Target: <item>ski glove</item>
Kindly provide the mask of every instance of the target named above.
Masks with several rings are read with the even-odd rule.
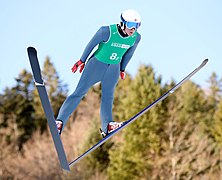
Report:
[[[74,73],[78,70],[79,67],[79,72],[81,73],[84,68],[85,64],[86,63],[84,63],[80,60],[74,64],[71,70],[72,70],[73,74]]]
[[[124,71],[120,71],[120,76],[122,80],[124,80],[126,75]]]

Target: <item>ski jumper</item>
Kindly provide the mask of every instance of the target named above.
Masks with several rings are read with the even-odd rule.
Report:
[[[82,55],[81,61],[85,63],[90,53],[91,53],[95,46],[99,45],[98,49],[92,55],[87,62],[77,86],[74,92],[70,95],[66,99],[60,109],[57,119],[62,120],[64,125],[63,128],[72,112],[75,110],[83,97],[87,92],[91,86],[98,82],[101,82],[102,88],[100,116],[103,131],[107,133],[107,127],[108,123],[113,121],[112,110],[113,101],[114,97],[114,91],[119,78],[120,70],[124,71],[136,48],[142,36],[136,31],[132,36],[122,37],[118,29],[118,25],[114,24],[109,26],[102,26],[96,33],[90,41],[86,47]]]

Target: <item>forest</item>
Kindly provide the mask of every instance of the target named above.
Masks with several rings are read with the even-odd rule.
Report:
[[[35,87],[30,69],[23,69],[15,79],[16,83],[14,87],[6,87],[0,95],[0,179],[51,179],[60,180],[71,179],[80,180],[84,179],[109,180],[195,180],[222,180],[222,174],[222,79],[214,71],[207,80],[208,86],[202,87],[190,80],[163,101],[159,103],[99,148],[71,168],[71,173],[66,172],[61,169],[37,91]],[[177,83],[172,79],[167,83],[163,84],[161,75],[156,74],[153,66],[144,64],[139,67],[135,76],[127,75],[124,81],[119,81],[115,91],[115,96],[113,108],[114,121],[126,121],[169,90]],[[102,138],[99,132],[100,124],[100,106],[101,88],[100,84],[96,84],[88,92],[70,118],[61,137],[69,162],[75,158],[97,142]],[[54,113],[56,117],[62,103],[72,90],[68,90],[67,85],[60,78],[50,58],[46,57],[42,70],[42,74]]]

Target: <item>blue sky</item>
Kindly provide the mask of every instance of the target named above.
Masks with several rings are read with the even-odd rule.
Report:
[[[73,91],[79,79],[80,74],[72,74],[71,69],[72,65],[80,58],[83,51],[89,40],[102,25],[107,25],[119,22],[120,13],[124,10],[131,8],[135,9],[141,14],[142,20],[142,25],[139,31],[142,36],[142,40],[137,49],[127,68],[127,72],[134,76],[140,64],[152,64],[157,75],[162,75],[163,82],[169,82],[172,78],[177,81],[181,79],[202,62],[205,58],[209,58],[209,63],[202,71],[192,78],[193,81],[205,88],[209,85],[205,82],[210,76],[215,71],[219,77],[222,78],[222,61],[221,57],[222,49],[222,27],[221,23],[222,15],[222,1],[218,0],[188,0],[184,1],[178,0],[171,0],[167,1],[163,0],[152,1],[148,0],[126,1],[115,0],[109,1],[99,0],[95,1],[53,0],[18,0],[8,0],[6,1],[0,0],[0,20],[1,24],[0,33],[0,60],[2,64],[0,70],[0,93],[7,87],[11,87],[15,85],[14,78],[18,76],[22,69],[31,71],[26,51],[27,46],[35,46],[38,52],[41,67],[47,55],[50,57],[60,76],[64,83],[67,83],[70,93]]]

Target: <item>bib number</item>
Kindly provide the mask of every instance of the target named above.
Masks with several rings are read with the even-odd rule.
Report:
[[[118,60],[119,58],[117,55],[117,53],[112,53],[110,57],[111,60]]]

